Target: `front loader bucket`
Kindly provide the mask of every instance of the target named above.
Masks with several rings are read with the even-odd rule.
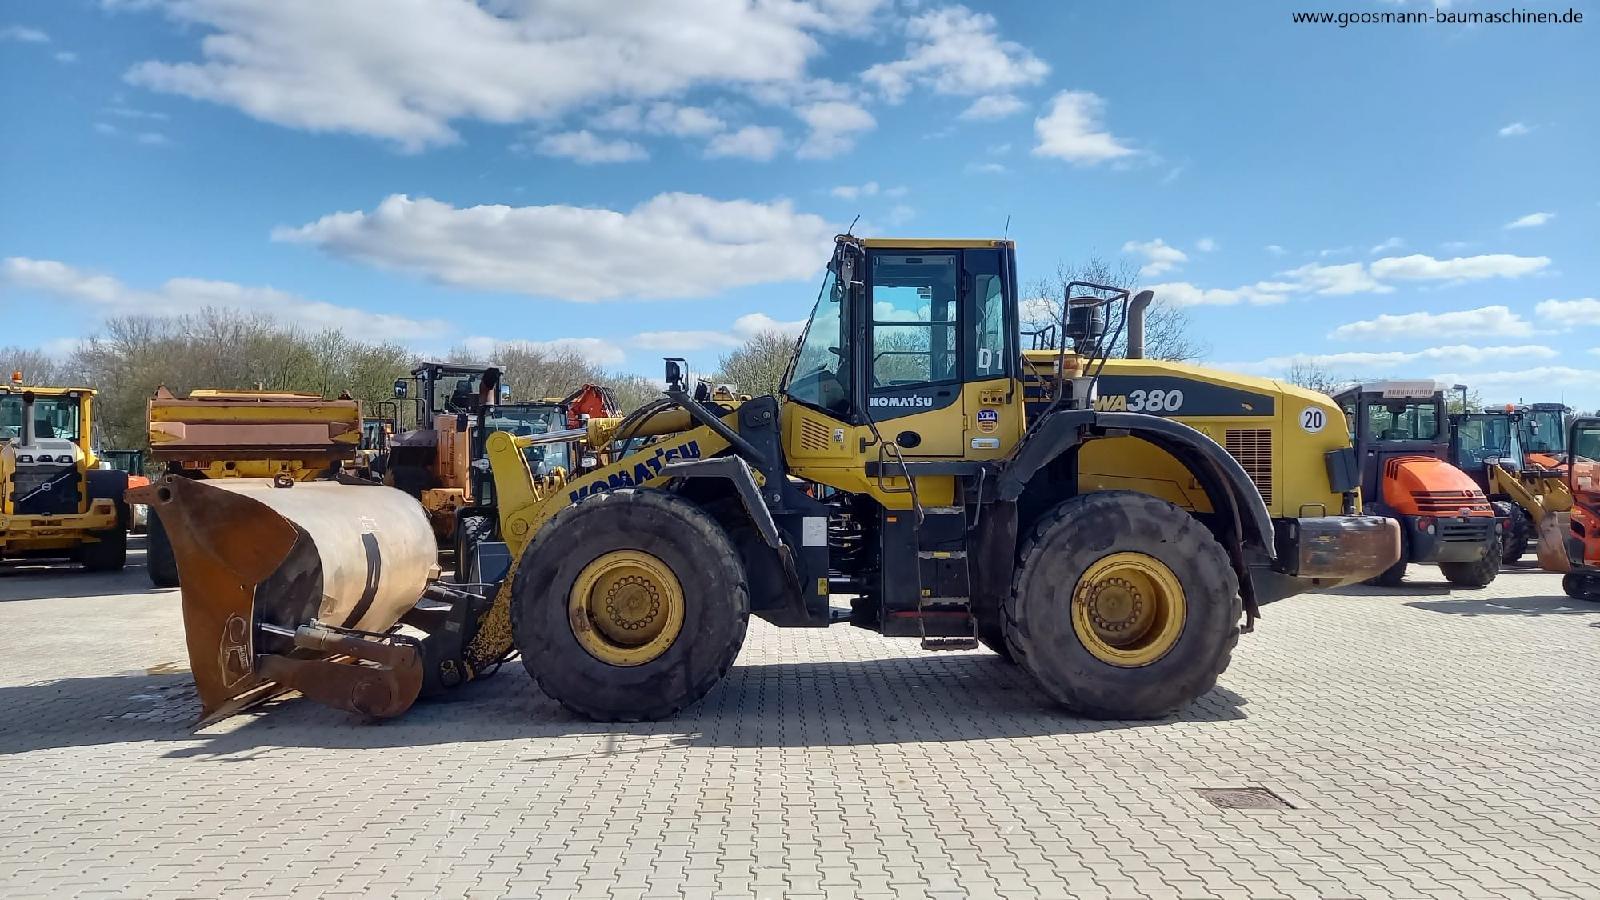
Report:
[[[420,647],[412,638],[387,633],[423,594],[436,558],[436,543],[419,503],[400,491],[376,485],[349,485],[328,481],[297,482],[242,478],[208,481],[171,475],[129,494],[130,501],[148,503],[163,521],[177,563],[188,652],[205,722],[215,720],[290,688],[329,705],[372,716],[397,715],[413,703],[423,681]]]
[[[1538,560],[1542,569],[1549,572],[1566,573],[1571,572],[1571,563],[1566,550],[1565,541],[1570,529],[1570,510],[1566,511],[1547,511],[1538,524],[1538,540],[1536,550]]]

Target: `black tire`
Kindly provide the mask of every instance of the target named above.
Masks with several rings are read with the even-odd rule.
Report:
[[[1016,663],[1015,659],[1005,637],[1003,619],[997,619],[985,616],[978,616],[976,620],[978,640],[987,648],[1009,663]]]
[[[576,714],[600,721],[641,721],[669,717],[700,699],[727,673],[740,649],[749,623],[748,579],[731,540],[711,516],[687,499],[663,491],[623,489],[588,497],[560,512],[543,527],[523,555],[513,581],[511,610],[513,634],[527,671],[545,693]],[[677,639],[654,659],[632,666],[607,664],[590,653],[579,641],[569,620],[568,598],[582,570],[602,555],[619,550],[640,550],[653,556],[676,576],[683,590],[683,622]]]
[[[147,574],[152,585],[159,588],[179,587],[180,582],[178,568],[168,533],[153,506],[147,510],[146,541],[147,548],[146,559]]]
[[[1238,638],[1242,607],[1237,578],[1227,554],[1207,529],[1181,508],[1147,495],[1127,490],[1091,493],[1062,502],[1037,522],[1025,544],[1007,603],[1005,636],[1013,657],[1053,699],[1075,713],[1102,719],[1147,719],[1166,716],[1211,690],[1229,663]],[[1146,554],[1166,565],[1183,589],[1186,610],[1181,632],[1168,652],[1148,664],[1127,668],[1102,661],[1085,646],[1073,627],[1071,604],[1081,576],[1096,561],[1123,550]]]
[[[127,544],[127,532],[119,527],[107,531],[91,532],[92,536],[98,538],[97,542],[80,545],[78,557],[87,570],[99,572],[121,570],[126,566]]]
[[[1394,565],[1366,581],[1367,585],[1391,588],[1401,586],[1406,573],[1408,561],[1403,549],[1401,557]]]
[[[1481,588],[1493,582],[1499,571],[1502,557],[1501,539],[1497,538],[1485,550],[1484,554],[1477,560],[1466,562],[1450,562],[1440,563],[1441,571],[1448,582],[1453,585],[1462,587]]]
[[[1533,527],[1531,518],[1518,504],[1508,501],[1497,501],[1493,504],[1497,517],[1506,518],[1508,524],[1503,540],[1501,561],[1508,564],[1518,562],[1527,551],[1532,538]]]
[[[1564,593],[1571,598],[1591,602],[1600,602],[1600,596],[1594,592],[1595,583],[1592,576],[1577,574],[1566,574],[1562,580],[1562,586]]]
[[[475,556],[472,551],[477,544],[494,539],[495,520],[487,515],[464,515],[458,517],[455,538],[455,579],[457,583],[468,584],[477,584],[479,580]]]

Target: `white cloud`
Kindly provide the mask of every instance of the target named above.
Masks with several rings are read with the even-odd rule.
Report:
[[[806,84],[808,62],[822,52],[821,35],[861,28],[880,0],[795,0],[751,3],[744,0],[659,0],[627,6],[559,0],[437,0],[409,3],[400,15],[391,0],[279,0],[269,3],[242,3],[235,0],[183,0],[159,4],[164,13],[199,38],[198,61],[144,60],[126,72],[127,81],[146,88],[234,107],[255,118],[296,129],[355,133],[390,140],[412,151],[457,140],[452,122],[472,119],[495,123],[550,122],[590,104],[666,99],[706,85],[746,89]]]
[[[1214,305],[1235,305],[1239,304],[1264,305],[1280,303],[1288,299],[1287,289],[1294,286],[1265,282],[1233,289],[1201,288],[1186,282],[1148,285],[1158,299],[1179,306]]]
[[[726,124],[721,118],[705,108],[662,101],[647,105],[627,104],[613,108],[592,119],[595,128],[623,131],[635,131],[684,137],[705,137],[722,131]]]
[[[1324,265],[1308,264],[1280,274],[1294,280],[1300,290],[1319,294],[1336,296],[1367,292],[1384,293],[1392,292],[1393,288],[1375,281],[1360,262],[1335,265]]]
[[[58,261],[13,257],[0,261],[0,281],[15,287],[91,305],[107,315],[183,315],[210,308],[231,309],[267,315],[288,325],[313,329],[338,329],[367,339],[400,340],[434,337],[451,329],[448,323],[437,320],[421,320],[341,306],[309,299],[268,287],[250,287],[231,282],[191,278],[172,278],[153,290],[135,290],[112,276],[87,272]]]
[[[1073,163],[1090,165],[1131,155],[1135,152],[1103,129],[1099,120],[1105,104],[1096,94],[1082,91],[1063,91],[1053,98],[1048,112],[1035,120],[1034,127],[1038,142],[1032,151],[1034,155],[1059,158]]]
[[[1571,300],[1562,300],[1550,299],[1539,302],[1535,308],[1536,315],[1564,328],[1592,326],[1600,323],[1600,301],[1591,297]]]
[[[695,194],[663,193],[627,211],[557,205],[514,207],[492,205],[458,208],[436,200],[391,195],[371,211],[335,212],[307,225],[275,229],[273,239],[316,245],[332,255],[390,269],[414,272],[439,282],[464,287],[578,301],[708,296],[729,287],[810,278],[827,258],[834,231],[820,216],[796,212],[790,202],[722,201]]]
[[[797,156],[808,159],[824,159],[836,156],[853,148],[855,133],[875,128],[877,120],[862,107],[853,103],[838,101],[825,101],[804,106],[797,111],[798,116],[809,126],[810,132],[797,152]]]
[[[1437,373],[1433,377],[1437,380],[1449,383],[1468,383],[1475,389],[1508,391],[1519,388],[1547,391],[1552,388],[1565,387],[1592,389],[1595,384],[1600,382],[1600,370],[1582,369],[1569,366],[1536,366],[1522,369],[1464,373],[1458,372]]]
[[[1361,351],[1325,354],[1306,354],[1272,357],[1253,363],[1231,364],[1225,368],[1249,372],[1283,372],[1297,363],[1314,365],[1337,372],[1355,370],[1373,374],[1375,370],[1388,370],[1421,362],[1448,362],[1461,365],[1473,365],[1516,358],[1537,359],[1552,359],[1560,356],[1557,351],[1542,345],[1472,346],[1466,344],[1430,347],[1415,351]]]
[[[1287,250],[1280,245],[1270,244],[1263,248],[1269,253],[1275,256],[1282,256],[1287,254]]]
[[[1195,246],[1197,251],[1205,253],[1210,253],[1218,250],[1218,243],[1213,239],[1208,237],[1197,240]]]
[[[912,17],[904,25],[909,41],[904,59],[875,65],[863,72],[862,78],[894,103],[903,98],[914,84],[926,85],[941,94],[956,95],[996,94],[1041,82],[1049,71],[1049,66],[1020,44],[998,38],[995,17],[956,5],[931,10]]]
[[[0,28],[0,41],[7,41],[23,43],[48,43],[50,39],[47,33],[35,28],[19,25],[9,25]]]
[[[1538,227],[1543,225],[1555,218],[1555,214],[1550,212],[1535,212],[1520,217],[1502,226],[1507,229],[1516,229]]]
[[[1523,136],[1529,134],[1533,129],[1519,121],[1513,122],[1499,129],[1498,134],[1502,137],[1508,137]]]
[[[1008,94],[982,95],[958,115],[959,119],[984,121],[1000,119],[1013,115],[1026,107],[1023,101],[1013,95]]]
[[[79,58],[77,52],[67,51],[60,51],[53,54],[53,58],[58,62],[65,64],[75,63]]]
[[[878,194],[880,187],[874,180],[861,185],[843,185],[832,188],[830,194],[835,197],[847,200],[853,200],[863,197],[871,197]]]
[[[539,138],[534,146],[535,151],[542,155],[572,159],[582,164],[613,163],[648,160],[648,153],[642,145],[622,139],[610,140],[599,137],[587,130],[546,135]]]
[[[589,337],[560,338],[548,340],[507,340],[503,338],[483,336],[470,336],[459,343],[477,358],[492,360],[493,356],[506,347],[519,347],[541,353],[574,354],[596,365],[607,367],[620,366],[626,359],[626,352],[622,347],[606,339]]]
[[[733,348],[742,345],[750,338],[762,332],[774,331],[790,337],[798,337],[805,324],[805,320],[779,321],[763,313],[753,313],[738,317],[729,331],[696,330],[684,331],[654,331],[637,334],[629,343],[643,349],[690,352],[712,348]]]
[[[1375,256],[1389,251],[1399,249],[1404,247],[1406,243],[1402,238],[1396,237],[1391,237],[1370,248],[1370,253]]]
[[[1477,337],[1485,335],[1508,336],[1525,336],[1533,333],[1533,326],[1519,315],[1502,304],[1441,313],[1421,312],[1402,314],[1382,314],[1373,319],[1354,322],[1339,326],[1329,334],[1335,339],[1388,340],[1410,338]]]
[[[978,174],[997,174],[1004,173],[1008,170],[1005,165],[994,162],[968,163],[964,170],[969,173]]]
[[[737,131],[718,134],[708,142],[705,152],[706,158],[719,158],[734,157],[762,161],[770,160],[784,144],[784,136],[780,127],[744,126]]]
[[[1122,252],[1137,254],[1146,260],[1138,273],[1141,278],[1157,277],[1188,261],[1188,256],[1182,251],[1165,243],[1160,237],[1146,242],[1127,241],[1122,248]]]
[[[1370,267],[1373,276],[1386,280],[1479,280],[1497,277],[1518,277],[1544,269],[1550,262],[1548,257],[1524,257],[1507,254],[1490,254],[1441,260],[1427,255],[1414,254],[1409,256],[1384,258],[1374,261]]]

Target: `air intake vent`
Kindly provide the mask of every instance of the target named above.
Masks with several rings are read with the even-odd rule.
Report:
[[[1268,429],[1230,429],[1225,432],[1224,447],[1240,464],[1257,487],[1265,502],[1269,505],[1273,503],[1272,462],[1272,431]]]
[[[824,453],[830,450],[830,432],[826,425],[808,418],[802,418],[800,424],[800,432],[799,441],[801,449],[819,453]]]

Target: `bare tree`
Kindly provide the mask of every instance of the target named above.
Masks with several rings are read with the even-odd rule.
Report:
[[[1336,375],[1314,359],[1306,358],[1296,358],[1291,364],[1283,379],[1289,383],[1331,396],[1353,383],[1355,379]]]
[[[624,413],[629,412],[662,395],[662,385],[657,381],[642,375],[630,373],[619,373],[610,375],[606,383],[612,390],[614,397]]]
[[[1134,290],[1138,283],[1137,269],[1125,260],[1114,266],[1102,256],[1091,256],[1082,264],[1059,262],[1053,275],[1037,279],[1028,286],[1020,309],[1024,332],[1038,331],[1053,325],[1060,328],[1066,289],[1072,281],[1084,281]],[[1192,336],[1192,322],[1187,312],[1181,307],[1166,301],[1158,294],[1145,313],[1145,355],[1150,358],[1177,361],[1197,361],[1210,352],[1210,346]],[[1110,350],[1111,356],[1120,357],[1126,355],[1126,331],[1125,326]],[[1114,314],[1107,325],[1114,328],[1117,324]]]
[[[0,380],[9,380],[13,372],[21,372],[26,383],[35,385],[64,386],[71,382],[81,381],[80,373],[73,367],[70,360],[63,360],[37,349],[18,346],[0,346]]]
[[[775,330],[766,330],[753,335],[741,346],[722,356],[714,381],[732,385],[738,392],[755,396],[777,394],[795,348],[796,341],[794,337]]]

